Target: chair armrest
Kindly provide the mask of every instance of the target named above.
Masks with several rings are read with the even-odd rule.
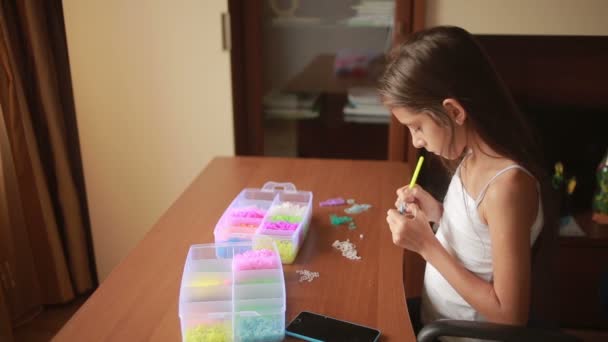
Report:
[[[479,322],[460,320],[443,319],[425,325],[417,335],[418,342],[430,342],[434,341],[440,336],[447,336],[477,338],[504,341],[532,342],[533,341],[556,341],[558,342],[581,341],[580,339],[556,329],[532,328],[528,327],[484,322]]]

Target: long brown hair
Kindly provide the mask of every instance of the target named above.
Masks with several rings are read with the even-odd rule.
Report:
[[[438,123],[453,129],[453,123],[450,116],[445,112],[442,103],[446,98],[455,98],[467,112],[468,124],[488,146],[501,155],[517,162],[528,169],[537,177],[537,165],[540,154],[537,143],[524,117],[518,108],[509,92],[480,45],[470,33],[460,27],[440,26],[412,34],[406,42],[395,49],[381,79],[379,91],[385,105],[389,107],[405,107],[415,112],[423,112],[429,115]]]
[[[420,115],[428,115],[437,123],[450,129],[453,146],[454,134],[454,123],[443,107],[443,100],[450,98],[456,99],[467,112],[468,126],[494,151],[502,156],[512,160],[530,171],[541,185],[541,194],[545,223],[541,235],[535,244],[533,254],[540,249],[545,250],[555,243],[556,224],[550,186],[543,168],[542,155],[539,144],[525,117],[515,103],[510,93],[481,46],[471,34],[462,28],[449,26],[441,26],[414,33],[391,53],[386,69],[380,80],[379,92],[383,102],[389,108],[404,107]],[[454,163],[449,170],[453,172]]]

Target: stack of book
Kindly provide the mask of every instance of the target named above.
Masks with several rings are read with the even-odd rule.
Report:
[[[319,117],[319,109],[317,103],[319,95],[318,93],[290,93],[273,90],[264,97],[263,101],[265,117],[267,118],[290,119],[309,119]]]
[[[393,23],[394,1],[390,0],[362,0],[359,4],[352,6],[356,13],[353,17],[347,19],[344,23],[349,26],[383,27],[390,27]]]
[[[348,100],[344,110],[344,122],[370,123],[388,124],[390,120],[390,111],[382,105],[376,89],[364,87],[358,87],[354,88],[350,88],[348,92]]]

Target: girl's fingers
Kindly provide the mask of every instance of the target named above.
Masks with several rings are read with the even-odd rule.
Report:
[[[399,199],[397,199],[395,203],[395,208],[398,209],[399,209],[401,205],[403,202]]]
[[[387,212],[386,220],[389,225],[390,225],[394,224],[394,220],[392,216],[391,217],[390,212],[391,211]]]
[[[418,185],[414,185],[414,187],[410,189],[409,187],[408,190],[406,194],[406,201],[411,202],[415,201],[418,197],[419,199],[420,192],[420,188]]]
[[[414,202],[418,197],[420,190],[419,186],[415,185],[413,188],[409,188],[409,186],[403,187],[397,190],[398,199],[405,202],[409,203],[410,202]]]
[[[409,192],[409,187],[406,186],[406,187],[399,188],[397,191],[397,195],[400,200],[404,201],[409,195],[410,191]]]
[[[397,210],[393,209],[389,209],[387,212],[387,218],[389,218],[394,222],[395,222],[399,215],[399,212]]]
[[[417,204],[412,202],[407,204],[407,209],[409,213],[415,217],[416,217],[418,212],[419,208]]]
[[[396,225],[401,223],[404,218],[403,215],[400,214],[398,210],[393,209],[389,209],[387,212],[387,222],[390,224]]]
[[[420,207],[414,203],[412,203],[408,205],[408,210],[409,214],[413,216],[413,220],[414,219],[421,222],[426,222],[428,221],[426,215],[424,211],[420,209]]]

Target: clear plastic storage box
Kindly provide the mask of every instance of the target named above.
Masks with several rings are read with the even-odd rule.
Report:
[[[263,249],[255,248],[251,242],[194,245],[190,248],[185,265],[179,294],[179,315],[181,323],[182,341],[188,342],[211,341],[240,341],[244,342],[263,341],[282,341],[284,337],[286,300],[284,279],[282,265],[275,244],[265,245]],[[218,249],[222,250],[221,254],[216,253]]]
[[[312,215],[313,194],[309,191],[297,191],[293,183],[282,183],[268,182],[260,189],[244,189],[232,202],[219,220],[214,231],[215,243],[229,242],[252,241],[255,247],[262,248],[271,242],[275,242],[280,255],[282,263],[287,264],[293,263],[309,229]],[[224,256],[224,251],[219,249],[218,256]]]

